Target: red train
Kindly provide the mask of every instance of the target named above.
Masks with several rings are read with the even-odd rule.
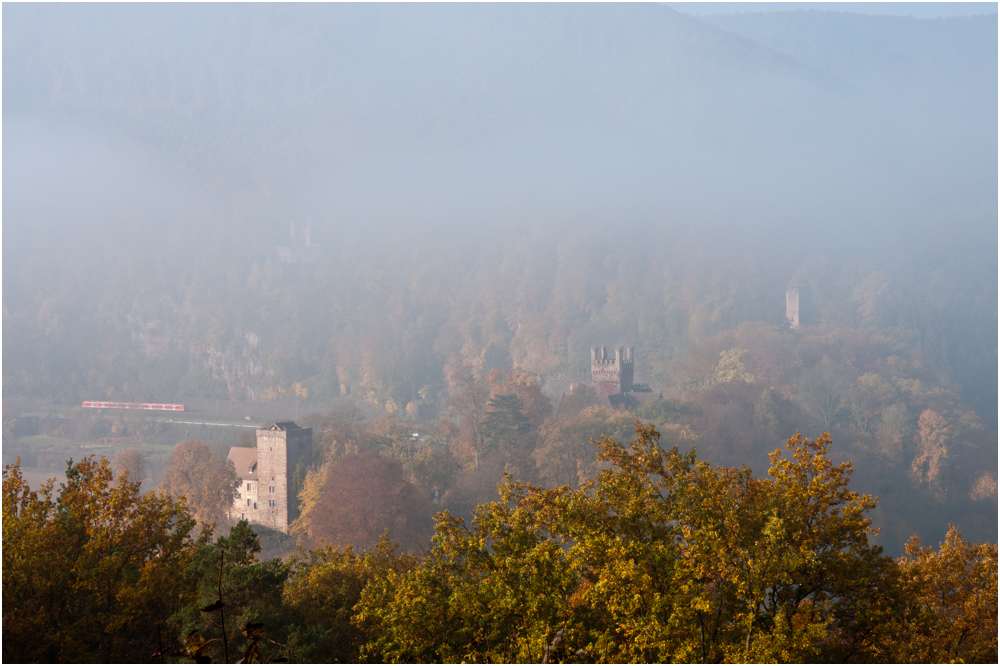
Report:
[[[81,404],[85,408],[116,409],[146,410],[165,411],[185,411],[185,406],[181,404],[140,403],[113,402],[85,401]]]

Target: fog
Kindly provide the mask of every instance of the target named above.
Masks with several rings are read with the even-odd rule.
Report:
[[[680,359],[748,321],[781,326],[786,285],[811,284],[823,330],[858,329],[878,342],[883,357],[905,357],[982,423],[974,460],[995,466],[997,383],[997,5],[742,5],[707,9],[681,5],[202,5],[8,4],[3,20],[3,415],[68,407],[88,399],[279,401],[307,386],[301,409],[323,411],[339,400],[357,399],[379,412],[418,403],[437,415],[444,408],[453,367],[517,367],[536,373],[555,403],[573,381],[589,381],[587,348],[599,344],[633,344],[638,351],[637,375],[670,395],[681,395]],[[316,255],[306,262],[282,264],[276,247],[306,245]],[[911,405],[911,432],[928,404]]]
[[[247,223],[267,227],[277,215],[311,214],[329,219],[316,223],[336,234],[361,224],[507,224],[512,218],[599,215],[699,217],[717,220],[721,228],[777,231],[794,226],[805,244],[844,238],[851,225],[893,233],[916,213],[936,228],[941,220],[995,204],[996,82],[991,18],[961,17],[931,20],[810,11],[725,15],[700,20],[664,6],[612,7],[321,6],[240,8],[204,7],[65,7],[12,9],[5,28],[5,160],[12,165],[6,208],[35,205],[47,186],[70,208],[113,222],[115,207],[159,197],[177,206],[199,197],[262,210]],[[54,211],[37,211],[40,221],[55,218]],[[97,194],[115,187],[115,198]]]

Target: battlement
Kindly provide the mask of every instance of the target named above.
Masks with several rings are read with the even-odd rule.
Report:
[[[609,355],[609,348],[605,345],[600,346],[591,346],[592,358],[592,364],[633,364],[634,349],[632,346],[618,347],[614,349],[614,356]]]

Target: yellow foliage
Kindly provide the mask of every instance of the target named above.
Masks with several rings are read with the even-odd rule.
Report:
[[[289,526],[290,533],[308,540],[312,537],[308,529],[309,521],[308,515],[316,506],[321,499],[328,472],[333,461],[332,460],[318,467],[313,467],[308,470],[299,494],[300,506],[299,516]]]
[[[988,472],[984,472],[977,477],[969,494],[970,498],[977,501],[990,499],[996,504],[997,500],[998,483],[996,476]]]
[[[848,490],[849,464],[834,465],[828,460],[829,436],[811,442],[799,436],[787,442],[791,460],[775,451],[769,479],[754,479],[748,469],[714,468],[675,447],[664,451],[655,428],[635,424],[635,440],[627,446],[605,436],[598,443],[598,458],[609,465],[577,491],[565,485],[551,490],[507,479],[500,487],[501,501],[478,506],[471,526],[444,513],[439,518],[434,548],[425,561],[395,584],[362,596],[358,613],[379,626],[379,636],[365,648],[366,656],[388,661],[485,661],[526,662],[576,660],[641,663],[732,661],[816,661],[882,658],[874,629],[890,621],[894,562],[868,543],[874,499]],[[692,438],[678,427],[678,438]]]
[[[165,494],[140,493],[141,480],[132,480],[126,475],[115,480],[108,460],[89,457],[68,467],[66,481],[57,492],[53,480],[32,491],[20,473],[20,463],[3,467],[3,614],[4,662],[145,662],[156,649],[155,633],[149,629],[194,599],[193,581],[184,574],[198,545],[208,539],[205,533],[199,542],[189,536],[196,525],[183,500],[175,501]]]
[[[749,383],[755,381],[754,375],[747,371],[744,361],[746,357],[749,353],[748,350],[735,347],[720,353],[720,359],[717,366],[716,373],[716,380],[722,383],[727,383],[735,381],[741,381]]]
[[[949,445],[951,437],[951,429],[945,418],[935,410],[927,409],[922,412],[918,422],[917,453],[911,464],[911,474],[918,482],[927,483],[941,495],[944,469],[944,462],[949,456]]]
[[[996,663],[998,658],[998,549],[996,543],[972,543],[964,540],[956,527],[951,525],[945,540],[937,551],[921,545],[919,537],[912,537],[906,548],[906,555],[899,560],[907,602],[906,615],[898,625],[894,643],[894,661],[918,663]]]

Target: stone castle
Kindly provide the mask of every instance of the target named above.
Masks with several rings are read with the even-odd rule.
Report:
[[[592,382],[596,393],[601,402],[612,407],[625,407],[633,409],[655,396],[648,385],[634,383],[634,347],[628,346],[615,348],[613,359],[609,354],[608,346],[591,346],[591,366]]]
[[[591,346],[591,362],[592,382],[596,391],[599,396],[627,393],[632,390],[634,368],[633,353],[633,347],[629,346],[616,348],[612,359],[609,355],[607,346]]]
[[[307,220],[305,228],[301,236],[297,236],[294,222],[290,222],[290,244],[286,246],[276,246],[277,258],[280,263],[295,264],[306,264],[315,262],[319,257],[322,251],[322,247],[312,243],[311,220]]]
[[[234,464],[240,480],[239,492],[229,515],[230,520],[245,519],[250,522],[287,532],[289,522],[295,518],[295,502],[292,479],[299,461],[308,462],[312,445],[312,429],[300,427],[292,421],[284,421],[256,430],[256,448],[242,447],[231,447],[228,457]]]

